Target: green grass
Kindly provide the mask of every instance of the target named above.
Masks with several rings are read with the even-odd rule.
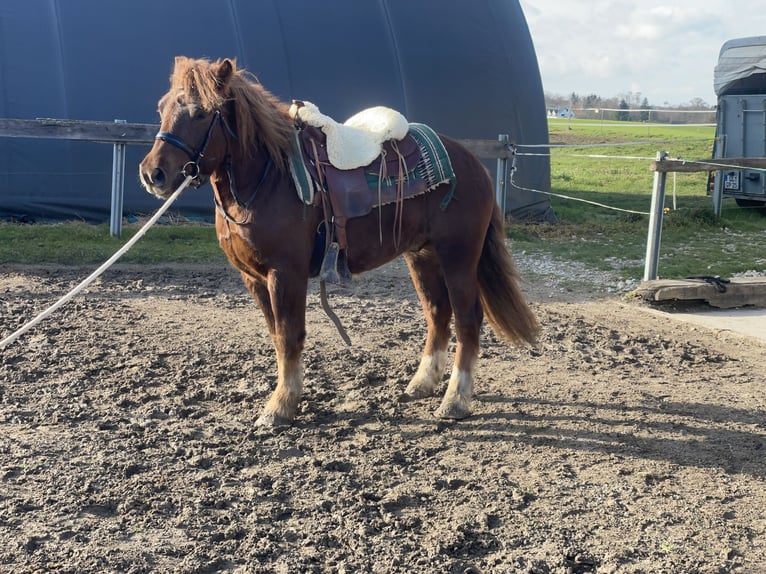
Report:
[[[79,222],[35,225],[5,223],[0,225],[0,263],[19,263],[23,264],[54,263],[70,265],[89,265],[103,263],[124,245],[139,229],[141,225],[131,224],[124,226],[122,238],[110,237],[108,225],[95,225]],[[223,262],[225,258],[218,245],[213,225],[156,225],[119,260],[124,263],[164,263]]]
[[[554,193],[644,213],[650,210],[653,174],[649,166],[657,151],[668,151],[671,157],[698,159],[711,157],[714,127],[678,126],[576,119],[549,121],[550,143],[576,146],[551,149],[552,189]],[[728,276],[750,270],[766,272],[766,217],[759,211],[739,208],[731,199],[724,200],[722,218],[714,217],[711,198],[707,193],[707,175],[703,174],[668,174],[665,206],[669,209],[664,218],[659,267],[660,277],[683,277],[702,274]],[[642,279],[649,217],[613,210],[555,196],[550,200],[559,221],[554,224],[513,223],[508,229],[516,250],[545,254],[564,260],[577,261],[599,270],[616,270],[624,279]],[[75,223],[28,225],[0,223],[0,263],[21,263],[100,264],[117,251],[140,226],[126,224],[122,238],[109,237],[108,226]],[[212,225],[163,225],[154,226],[120,261],[138,263],[191,262],[224,262]]]
[[[553,191],[564,194],[575,193],[580,197],[626,209],[649,212],[654,172],[649,168],[658,151],[667,151],[672,158],[695,159],[710,157],[714,135],[714,127],[684,126],[650,126],[634,122],[615,122],[573,121],[569,124],[554,120],[549,123],[550,143],[584,147],[553,148],[551,152],[551,180]],[[675,192],[677,207],[713,207],[707,195],[707,173],[688,174],[669,174],[667,184],[668,206]],[[562,219],[567,217],[568,209],[588,220],[590,210],[583,212],[582,206],[569,202],[559,205]]]
[[[648,213],[650,209],[654,172],[649,168],[658,151],[668,151],[671,158],[702,159],[711,157],[714,126],[664,126],[634,122],[617,122],[586,120],[549,120],[550,143],[575,147],[552,147],[551,152],[551,184],[553,193],[573,198],[551,197],[551,203],[559,221],[554,224],[514,224],[509,227],[516,249],[549,254],[562,259],[579,261],[598,269],[608,270],[618,268],[624,278],[642,279],[648,228],[648,216],[603,208],[576,200],[586,200],[626,210]],[[731,199],[724,200],[721,219],[715,218],[711,197],[707,193],[707,173],[673,173],[667,175],[666,196],[659,266],[660,277],[685,277],[690,275],[709,274],[725,276],[750,270],[766,271],[766,217],[759,211],[739,208]]]

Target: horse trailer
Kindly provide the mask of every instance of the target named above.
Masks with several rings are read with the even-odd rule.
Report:
[[[766,36],[732,39],[724,43],[719,54],[719,59],[714,71],[714,87],[717,98],[717,115],[716,136],[713,149],[713,158],[721,160],[728,158],[766,158]],[[740,207],[766,207],[766,174],[761,170],[736,167],[717,170],[714,180],[713,194],[716,211],[720,215],[721,200],[726,197],[733,198]]]

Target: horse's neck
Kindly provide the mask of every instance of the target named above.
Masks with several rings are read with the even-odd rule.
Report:
[[[211,182],[219,209],[223,208],[228,216],[236,220],[253,219],[247,214],[258,208],[262,208],[292,199],[291,194],[296,194],[291,176],[280,171],[275,162],[262,149],[253,157],[234,155],[221,164],[211,177]]]
[[[239,153],[229,156],[219,169],[219,172],[224,172],[227,182],[232,176],[235,182],[236,193],[240,193],[240,190],[244,193],[254,190],[260,183],[267,168],[272,171],[274,166],[266,152],[261,148],[253,157],[245,156]]]
[[[212,174],[210,181],[213,188],[217,209],[222,209],[230,217],[235,220],[239,220],[245,217],[245,211],[250,209],[255,200],[258,183],[267,163],[265,158],[248,158],[248,161],[243,161],[239,158],[227,157]]]

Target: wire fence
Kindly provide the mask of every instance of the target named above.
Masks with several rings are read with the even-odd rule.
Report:
[[[657,280],[660,256],[660,241],[663,225],[663,215],[671,211],[666,205],[666,194],[667,174],[672,172],[672,210],[677,210],[676,176],[678,172],[695,172],[699,175],[707,174],[704,186],[705,194],[711,196],[711,205],[716,217],[720,217],[723,188],[717,181],[711,190],[711,172],[734,169],[738,170],[747,169],[766,173],[766,158],[725,158],[713,160],[693,160],[671,159],[668,152],[656,151],[654,158],[642,155],[602,153],[578,153],[587,145],[588,149],[599,148],[609,148],[613,149],[640,145],[660,147],[657,141],[647,142],[601,142],[594,144],[573,143],[569,144],[557,144],[553,150],[544,150],[544,145],[509,145],[513,153],[508,177],[511,188],[557,198],[566,201],[579,202],[611,211],[648,217],[648,226],[643,281]],[[622,207],[601,201],[522,186],[516,179],[517,158],[546,156],[550,159],[552,179],[556,172],[555,159],[595,160],[612,163],[623,162],[641,162],[654,169],[648,210]],[[679,139],[666,142],[696,154],[694,146],[686,146],[690,141]],[[694,138],[695,142],[714,141],[714,138]],[[754,202],[753,208],[763,208],[762,202]],[[615,194],[603,193],[604,198],[615,198]],[[742,209],[743,202],[737,198],[738,210]],[[598,194],[604,190],[585,192],[583,194]],[[626,193],[634,196],[631,207],[635,207],[635,193]],[[575,150],[572,154],[565,150]],[[698,178],[695,185],[702,182]]]
[[[509,182],[511,187],[519,190],[543,195],[569,201],[579,202],[614,211],[640,215],[650,215],[650,211],[644,211],[624,208],[570,195],[537,189],[521,185],[516,180],[515,176],[517,171],[516,162],[516,157],[547,157],[552,160],[556,158],[575,158],[601,160],[654,162],[656,157],[637,155],[602,154],[574,153],[556,153],[537,151],[518,151],[547,149],[564,150],[568,149],[617,148],[636,146],[658,146],[668,144],[677,145],[705,141],[713,143],[717,138],[686,138],[684,139],[654,140],[648,141],[644,140],[613,143],[537,144],[512,144],[513,158],[509,174]],[[726,163],[725,159],[719,160],[684,160],[683,163],[691,165],[708,166],[712,167],[709,171],[733,169],[742,169],[742,165]],[[747,170],[762,172],[766,172],[766,168],[748,166]],[[673,209],[676,209],[675,178],[674,179],[673,202]],[[599,193],[595,189],[590,193]],[[743,209],[739,206],[731,209]],[[699,124],[707,126],[712,124]]]

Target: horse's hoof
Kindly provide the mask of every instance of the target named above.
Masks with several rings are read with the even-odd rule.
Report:
[[[468,406],[459,402],[445,404],[444,402],[434,413],[437,418],[453,420],[461,420],[469,417],[471,413]]]
[[[264,413],[256,420],[255,425],[262,428],[268,428],[273,429],[290,426],[292,422],[292,420],[280,416],[272,412]]]
[[[403,393],[400,397],[400,402],[409,402],[426,398],[433,396],[434,392],[434,389],[430,387],[426,387],[410,383]]]
[[[404,391],[400,396],[399,394],[399,402],[402,403],[410,403],[419,399],[421,399],[424,397],[419,397],[407,392],[408,391]]]
[[[433,396],[433,390],[410,384],[404,391],[399,397],[399,403],[410,403],[413,401],[418,401]]]

